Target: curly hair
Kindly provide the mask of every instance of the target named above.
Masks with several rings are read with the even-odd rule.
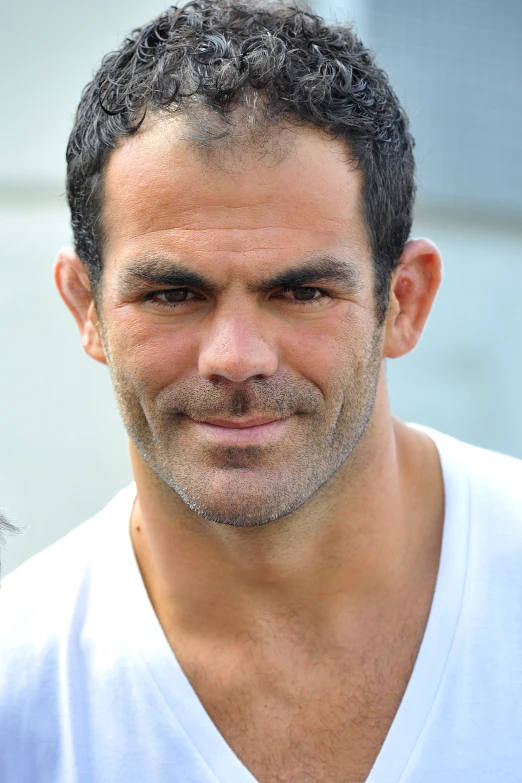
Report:
[[[381,323],[386,315],[391,277],[410,233],[415,189],[414,176],[413,141],[406,116],[383,70],[376,65],[373,55],[365,48],[350,26],[329,26],[310,10],[277,2],[258,4],[225,0],[192,0],[180,9],[174,5],[152,22],[133,31],[118,50],[105,56],[97,73],[83,91],[67,149],[67,192],[76,251],[87,269],[94,291],[102,278],[103,235],[101,217],[103,202],[103,175],[110,153],[120,138],[136,133],[148,113],[181,111],[194,123],[202,122],[201,106],[208,117],[222,120],[221,138],[232,131],[227,117],[254,97],[262,97],[264,126],[280,122],[318,127],[331,136],[345,141],[352,160],[363,173],[362,209],[374,260],[376,308]]]

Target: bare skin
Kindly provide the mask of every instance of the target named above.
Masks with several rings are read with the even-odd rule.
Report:
[[[137,495],[131,523],[132,540],[147,590],[165,634],[201,701],[228,743],[260,783],[365,781],[402,700],[425,628],[437,575],[444,510],[444,495],[439,460],[433,441],[390,417],[383,360],[411,351],[420,336],[440,280],[440,258],[428,240],[408,242],[393,281],[386,324],[376,323],[371,254],[359,208],[361,174],[348,164],[343,145],[306,129],[292,132],[290,154],[275,163],[244,152],[240,164],[211,165],[181,137],[176,123],[150,125],[111,154],[106,179],[104,279],[102,299],[95,308],[82,262],[68,249],[59,254],[56,283],[80,326],[85,350],[96,360],[109,363],[130,440]],[[205,279],[208,287],[184,286],[187,296],[168,293],[184,287],[173,282],[129,284],[127,270],[146,255],[173,269],[182,254],[184,267]],[[346,280],[311,278],[288,289],[262,287],[261,282],[319,257],[335,258],[352,269]],[[209,414],[205,400],[216,391],[215,406]]]

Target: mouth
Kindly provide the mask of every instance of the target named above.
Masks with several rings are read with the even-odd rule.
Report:
[[[242,419],[210,418],[197,422],[203,424],[208,424],[212,426],[222,427],[232,429],[246,429],[254,427],[263,426],[278,421],[282,421],[282,418],[273,416],[256,416],[254,417],[244,418]]]
[[[211,418],[201,421],[190,419],[201,435],[216,445],[230,446],[253,445],[268,445],[282,436],[292,417],[278,418],[271,416],[254,416],[241,419]]]

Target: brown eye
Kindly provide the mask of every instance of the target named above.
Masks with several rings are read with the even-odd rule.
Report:
[[[317,288],[309,287],[301,287],[293,289],[292,288],[293,298],[299,301],[309,301],[318,298],[316,294],[321,294]]]
[[[181,288],[179,289],[174,289],[162,291],[157,294],[158,299],[172,303],[184,302],[187,298],[189,293],[188,289]]]

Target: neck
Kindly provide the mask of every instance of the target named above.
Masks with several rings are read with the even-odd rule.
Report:
[[[392,419],[386,405],[377,403],[371,423],[353,455],[321,491],[301,509],[285,518],[257,528],[239,528],[207,522],[189,510],[177,495],[165,486],[131,446],[138,498],[132,515],[131,532],[134,548],[149,595],[163,627],[217,634],[233,634],[257,625],[260,619],[287,613],[298,614],[308,626],[329,623],[350,604],[357,611],[369,605],[386,604],[394,596],[406,594],[437,567],[443,511],[443,488],[437,451],[431,440]]]

